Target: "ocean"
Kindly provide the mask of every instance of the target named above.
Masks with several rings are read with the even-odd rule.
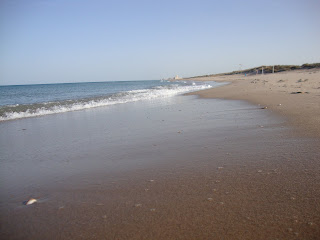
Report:
[[[100,82],[52,84],[24,85],[0,86],[0,121],[4,121],[32,117],[61,113],[99,107],[103,107],[111,105],[162,98],[166,98],[185,93],[209,88],[221,85],[221,83],[211,82],[174,81],[176,82],[155,80],[148,81],[122,81]]]

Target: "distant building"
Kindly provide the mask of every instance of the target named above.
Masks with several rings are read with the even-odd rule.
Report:
[[[176,80],[183,79],[177,75],[174,77],[174,80]]]

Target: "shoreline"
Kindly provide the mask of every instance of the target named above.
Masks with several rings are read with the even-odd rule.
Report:
[[[286,122],[283,117],[242,101],[214,99],[202,99],[195,96],[178,96],[166,101],[135,102],[111,107],[53,115],[43,118],[32,118],[0,124],[3,160],[1,177],[6,186],[2,187],[0,204],[1,234],[6,239],[202,239],[316,239],[320,235],[319,204],[320,195],[319,156],[319,139],[307,138],[291,135],[292,128],[282,127]],[[27,206],[21,203],[31,198],[39,199],[37,203]],[[212,89],[224,91],[224,87]]]
[[[192,81],[205,81],[230,82],[231,84],[209,89],[185,94],[188,95],[197,95],[202,98],[211,98],[237,100],[243,100],[269,109],[285,117],[290,125],[293,125],[301,136],[320,138],[320,69],[311,69],[309,70],[298,70],[271,74],[246,76],[242,75],[230,75],[209,77],[193,78]]]

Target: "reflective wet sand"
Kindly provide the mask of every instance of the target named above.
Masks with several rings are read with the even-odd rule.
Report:
[[[319,140],[312,138],[298,138],[293,134],[294,130],[287,127],[286,120],[256,106],[236,101],[201,99],[193,96],[173,98],[165,101],[141,102],[124,105],[15,121],[0,123],[1,165],[1,239],[316,239],[320,234],[320,181]],[[22,203],[32,197],[39,201],[26,207]]]

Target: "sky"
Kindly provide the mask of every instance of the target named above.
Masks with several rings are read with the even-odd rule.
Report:
[[[267,1],[235,0],[162,0],[156,1],[126,0],[0,0],[0,85],[75,82],[119,81],[132,80],[152,80],[177,76],[186,77],[239,70],[241,63],[243,69],[264,65],[287,64],[298,64],[320,62],[320,0],[271,0]]]

